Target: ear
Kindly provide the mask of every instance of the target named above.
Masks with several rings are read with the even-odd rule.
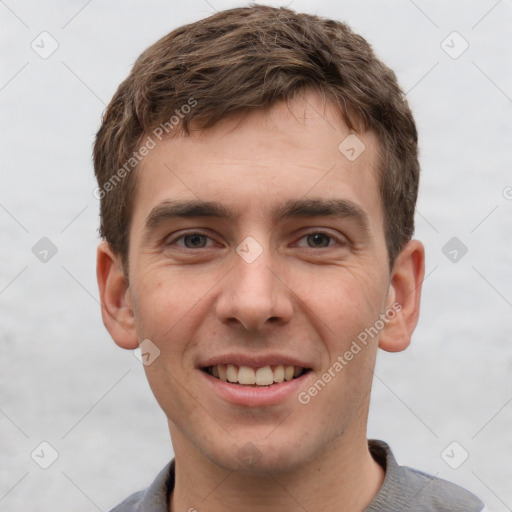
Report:
[[[413,332],[417,324],[419,315],[421,291],[425,272],[425,253],[423,244],[417,240],[412,240],[406,244],[398,256],[392,269],[386,311],[395,311],[394,317],[390,319],[381,333],[379,341],[379,347],[390,352],[396,352],[404,350],[409,346]]]
[[[97,279],[100,295],[103,322],[116,344],[125,349],[135,349],[139,345],[136,330],[130,291],[126,281],[120,259],[112,250],[108,242],[100,242],[97,251]]]

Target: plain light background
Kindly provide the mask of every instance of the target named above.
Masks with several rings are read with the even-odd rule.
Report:
[[[165,419],[150,391],[140,361],[113,343],[101,322],[95,273],[98,211],[90,148],[104,108],[138,55],[149,45],[176,27],[227,8],[246,4],[221,0],[162,1],[24,1],[0,0],[1,46],[0,104],[1,111],[0,216],[0,511],[107,511],[129,494],[148,485],[173,454]],[[511,171],[512,109],[512,2],[508,0],[457,1],[425,0],[364,1],[294,0],[289,8],[346,21],[373,45],[378,55],[394,69],[414,111],[420,134],[422,174],[416,220],[416,236],[426,244],[427,268],[420,321],[409,350],[398,354],[379,353],[367,435],[389,442],[399,462],[459,483],[482,497],[491,512],[512,511],[512,285],[512,175]],[[45,262],[39,260],[34,246],[46,236],[58,251]],[[59,48],[44,59],[30,46],[48,52],[55,43]],[[54,449],[59,456],[47,470],[37,465],[50,462]]]

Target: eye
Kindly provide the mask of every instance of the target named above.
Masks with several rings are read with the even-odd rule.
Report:
[[[210,237],[202,233],[196,232],[190,232],[192,233],[187,233],[173,239],[168,242],[168,245],[172,245],[175,244],[181,247],[189,249],[198,249],[203,248],[209,246],[211,241]]]
[[[321,231],[315,231],[307,234],[300,238],[297,246],[301,247],[316,248],[325,248],[330,247],[337,244],[342,245],[347,245],[343,242],[329,234]]]
[[[306,236],[306,239],[309,246],[314,247],[326,247],[330,245],[331,237],[330,237],[324,233],[313,233],[315,234],[310,234]]]

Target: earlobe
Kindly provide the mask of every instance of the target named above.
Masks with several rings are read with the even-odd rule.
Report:
[[[138,339],[136,331],[131,294],[127,284],[119,258],[112,250],[108,242],[100,242],[97,251],[97,280],[99,289],[103,322],[116,344],[125,349],[134,349],[138,347]]]
[[[425,256],[423,244],[417,240],[412,240],[406,244],[396,259],[391,275],[387,306],[388,311],[394,310],[395,314],[389,321],[382,332],[379,341],[379,348],[391,352],[396,352],[404,350],[409,346],[413,332],[417,324],[419,315],[421,292],[425,268]]]

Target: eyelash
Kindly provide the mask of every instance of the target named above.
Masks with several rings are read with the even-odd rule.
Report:
[[[321,230],[313,230],[303,234],[298,240],[299,241],[313,235],[317,235],[319,234],[329,238],[329,245],[325,247],[311,247],[307,246],[306,248],[311,249],[327,249],[333,247],[330,242],[338,243],[338,245],[346,245],[346,243],[339,240],[339,239],[328,232]]]
[[[332,241],[337,242],[340,246],[344,246],[348,245],[347,241],[343,241],[328,232],[321,230],[313,230],[304,234],[297,240],[301,240],[309,236],[319,234],[323,235],[327,237]],[[171,245],[176,244],[179,240],[183,240],[187,237],[197,235],[211,239],[212,239],[208,234],[198,231],[189,231],[191,232],[184,233],[166,243],[166,245]],[[329,245],[325,247],[317,247],[320,249],[326,249],[332,247],[332,245]],[[180,246],[184,249],[191,250],[196,250],[190,247]],[[204,249],[210,246],[196,248],[199,249]],[[310,249],[315,249],[315,247],[306,247]]]
[[[178,241],[190,236],[197,235],[211,239],[211,238],[208,234],[200,232],[201,231],[193,231],[185,233],[184,233],[166,243],[166,245],[172,245],[174,244]],[[183,246],[182,248],[189,250],[194,250],[194,248],[191,248]],[[202,247],[198,249],[203,249]]]

